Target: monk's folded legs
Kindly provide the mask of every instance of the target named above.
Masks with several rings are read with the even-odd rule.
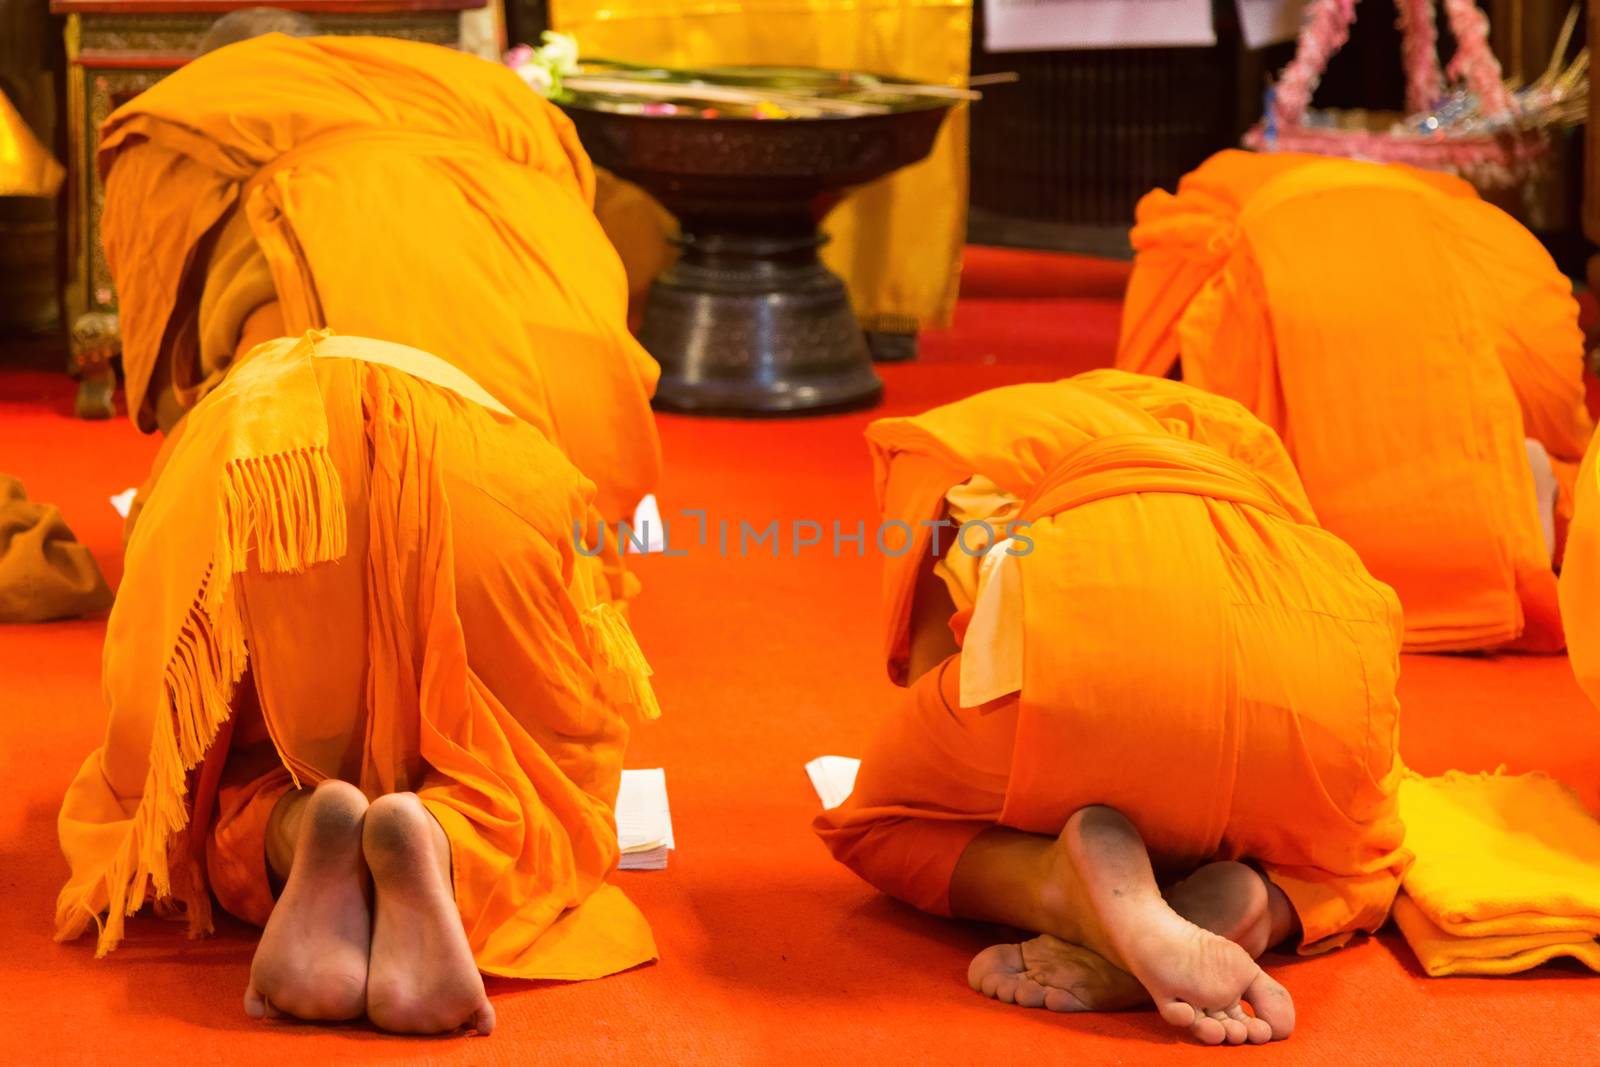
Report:
[[[1128,989],[1104,963],[1134,976],[1169,1024],[1187,1028],[1206,1044],[1260,1042],[1287,1037],[1294,1025],[1293,1005],[1286,991],[1254,964],[1252,954],[1226,934],[1260,950],[1288,935],[1293,915],[1280,893],[1276,902],[1266,882],[1239,864],[1218,865],[1172,890],[1198,917],[1231,930],[1216,933],[1183,916],[1161,894],[1146,850],[1133,824],[1111,809],[1091,806],[1074,814],[1057,840],[995,826],[974,837],[956,865],[950,884],[950,910],[955,915],[1031,929],[1045,936],[1021,946],[998,946],[975,959],[968,978],[980,992],[1060,1010],[1091,1008],[1090,1000],[1128,998]],[[1250,1001],[1257,1017],[1245,1016],[1240,998]]]

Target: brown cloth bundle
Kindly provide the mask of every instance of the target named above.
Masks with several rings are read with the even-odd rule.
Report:
[[[88,549],[76,540],[55,506],[28,501],[20,480],[0,473],[0,624],[37,622],[104,611],[111,606],[113,596]]]

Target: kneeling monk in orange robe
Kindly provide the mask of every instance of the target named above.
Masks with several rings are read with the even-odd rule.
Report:
[[[97,922],[104,954],[144,902],[186,911],[191,933],[209,931],[212,892],[232,914],[264,926],[245,1007],[325,1020],[366,1015],[389,1030],[493,1026],[479,973],[534,978],[593,978],[654,958],[648,925],[607,879],[618,854],[612,811],[630,720],[656,711],[620,602],[633,588],[616,559],[578,549],[652,486],[659,459],[648,403],[655,368],[626,332],[623,272],[590,210],[592,173],[567,121],[506,71],[471,57],[402,41],[269,37],[233,44],[184,68],[113,115],[102,138],[107,253],[121,301],[130,412],[141,427],[169,434],[129,526],[128,567],[109,627],[104,676],[111,721],[104,746],[89,757],[63,804],[59,832],[73,872],[58,901],[57,935],[70,939]],[[323,324],[387,339],[324,338],[256,343]],[[236,38],[289,15],[245,12],[218,20]]]
[[[1594,427],[1584,405],[1581,334],[1570,284],[1531,233],[1460,180],[1401,167],[1312,157],[1223,152],[1183,179],[1175,195],[1157,190],[1142,200],[1132,237],[1138,256],[1126,303],[1117,366],[1157,376],[1180,370],[1184,381],[1243,403],[1281,435],[1323,525],[1354,547],[1375,576],[1394,587],[1404,607],[1407,649],[1437,651],[1506,647],[1555,652],[1564,644],[1554,572],[1578,462]]]
[[[1292,1000],[1252,959],[1292,936],[1306,953],[1329,949],[1384,923],[1409,860],[1397,807],[1399,605],[1343,542],[1319,528],[1278,438],[1237,404],[1179,384],[1110,370],[1058,382],[997,389],[916,417],[882,420],[869,428],[884,518],[915,531],[910,550],[888,563],[890,673],[911,688],[865,753],[853,795],[815,823],[832,854],[878,888],[931,913],[1010,924],[1040,936],[980,953],[968,973],[973,988],[1002,1000],[1065,1011],[1117,1009],[1153,999],[1163,1018],[1210,1044],[1286,1038],[1295,1024]]]
[[[169,430],[253,343],[321,328],[415,346],[460,368],[556,446],[597,486],[599,508],[608,520],[626,519],[659,477],[659,445],[648,404],[659,368],[626,330],[627,286],[623,268],[593,212],[595,175],[569,121],[507,69],[445,48],[394,39],[323,37],[300,39],[275,33],[226,45],[186,65],[112,114],[102,130],[98,163],[107,185],[102,234],[118,295],[130,415],[143,430]],[[220,20],[242,37],[292,15],[239,12]]]
[[[584,548],[599,536],[593,485],[543,436],[466,375],[433,355],[390,343],[315,332],[252,349],[188,415],[130,535],[126,574],[110,618],[103,671],[110,720],[103,745],[86,759],[62,805],[58,832],[72,872],[57,901],[57,937],[70,940],[98,923],[102,955],[124,936],[124,921],[147,902],[186,914],[191,935],[209,931],[211,893],[235,916],[265,927],[251,970],[245,1009],[323,1021],[367,1016],[379,1027],[409,1033],[494,1025],[480,974],[577,980],[612,973],[656,956],[644,918],[607,880],[619,857],[613,810],[631,722],[658,714],[644,664],[597,559]]]

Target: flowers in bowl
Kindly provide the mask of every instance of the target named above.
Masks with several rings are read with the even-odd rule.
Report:
[[[524,44],[515,47],[505,54],[504,62],[536,92],[548,98],[560,95],[563,79],[579,71],[577,40],[570,35],[546,30],[541,36],[541,45],[537,47]]]

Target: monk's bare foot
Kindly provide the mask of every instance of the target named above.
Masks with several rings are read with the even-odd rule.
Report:
[[[1150,1004],[1150,997],[1138,980],[1093,951],[1044,933],[1022,944],[998,944],[977,954],[969,966],[968,977],[970,988],[1008,1004],[1066,1012],[1126,1010]],[[1260,874],[1239,862],[1209,863],[1168,889],[1164,895],[1174,911],[1197,926],[1242,946],[1254,959],[1267,949],[1271,930],[1267,884]]]
[[[1243,948],[1184,919],[1162,897],[1154,879],[1146,849],[1134,825],[1109,807],[1090,807],[1073,814],[1061,834],[1055,856],[1064,892],[1082,894],[1069,922],[1075,938],[1135,976],[1150,995],[1164,1021],[1189,1031],[1204,1044],[1262,1043],[1288,1037],[1293,1031],[1296,1012],[1287,990],[1264,973]],[[1256,1016],[1246,1015],[1240,1001],[1249,1002]]]
[[[1260,873],[1244,864],[1230,861],[1220,861],[1204,865],[1188,876],[1164,890],[1163,895],[1172,910],[1195,925],[1239,945],[1254,959],[1260,957],[1270,946],[1274,936],[1269,884]]]
[[[448,841],[416,794],[401,793],[382,796],[370,806],[364,825],[364,851],[376,891],[366,1011],[371,1022],[385,1030],[404,1033],[440,1033],[467,1027],[486,1035],[494,1028],[495,1015],[471,952],[454,899],[450,877]]]
[[[1020,944],[998,944],[978,952],[969,966],[968,979],[971,989],[1006,1003],[1061,1012],[1122,1011],[1150,1003],[1148,995],[1137,979],[1094,952],[1045,933]]]
[[[362,830],[367,801],[359,790],[346,782],[326,781],[307,797],[288,877],[266,925],[252,963],[244,1004],[247,1014],[255,1018],[283,1014],[310,1021],[333,1021],[359,1018],[365,1011],[371,926],[368,885],[362,846]]]

